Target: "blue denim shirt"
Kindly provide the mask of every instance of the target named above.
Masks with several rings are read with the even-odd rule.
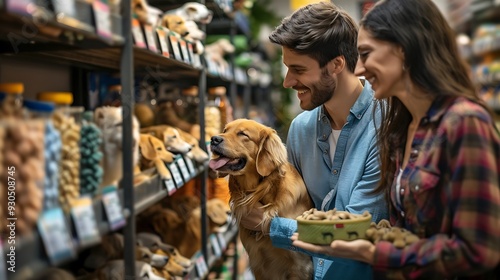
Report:
[[[293,120],[288,134],[287,147],[290,162],[296,167],[303,178],[316,208],[324,210],[335,209],[360,214],[367,210],[372,214],[373,221],[377,222],[382,219],[388,219],[388,210],[383,194],[374,195],[370,193],[377,185],[380,178],[380,174],[376,138],[376,129],[373,114],[374,101],[371,86],[368,82],[364,81],[364,89],[351,109],[346,123],[342,129],[337,143],[334,160],[330,160],[328,139],[332,129],[329,120],[322,106],[310,111],[304,111]],[[310,252],[305,252],[313,256],[315,268],[315,279],[352,279],[356,280],[372,278],[372,270],[370,265],[356,261],[319,255],[314,255]],[[296,221],[283,218],[274,218],[271,224],[271,239],[276,247],[298,250],[302,250],[291,245],[290,237],[297,229]],[[376,121],[380,122],[380,111],[376,112]]]

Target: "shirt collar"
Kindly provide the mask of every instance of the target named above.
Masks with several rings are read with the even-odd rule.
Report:
[[[360,80],[364,85],[363,89],[360,95],[354,104],[350,109],[351,114],[358,119],[361,119],[363,115],[370,106],[373,99],[373,91],[370,83],[367,80],[361,79]],[[323,104],[320,108],[318,117],[318,121],[320,121],[324,118],[327,118]]]
[[[427,112],[425,117],[421,120],[425,123],[426,122],[436,122],[440,120],[447,110],[448,107],[453,103],[456,98],[451,96],[447,96],[443,97],[436,97],[431,106]]]

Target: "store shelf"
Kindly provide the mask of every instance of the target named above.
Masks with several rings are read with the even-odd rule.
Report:
[[[9,13],[4,11],[0,11],[0,52],[5,53],[14,53],[38,51],[52,49],[98,48],[104,48],[123,45],[123,38],[111,39],[98,36],[96,33],[57,22],[45,19],[41,20],[27,15],[20,15]]]
[[[210,270],[218,259],[222,258],[224,253],[227,248],[227,244],[235,241],[238,235],[238,227],[234,219],[233,219],[227,230],[223,233],[213,234],[208,238],[208,260],[205,260],[201,251],[195,253],[191,259],[191,261],[195,264],[189,272],[183,279],[187,280],[198,279],[205,279],[207,276]],[[214,247],[219,248],[214,251]],[[215,254],[217,250],[220,254]],[[235,252],[236,255],[236,249]]]
[[[33,230],[30,234],[17,238],[15,246],[16,262],[16,273],[8,273],[8,280],[24,280],[34,276],[45,268],[54,265],[50,261],[45,249],[44,244],[38,230]],[[174,163],[178,168],[182,181],[178,183],[175,190],[169,192],[166,187],[165,182],[155,175],[148,181],[134,187],[135,194],[134,201],[135,215],[137,215],[152,205],[172,194],[190,180],[202,173],[208,167],[208,163],[202,164],[193,164],[193,168],[187,176],[185,172],[182,172],[179,161],[187,162],[184,157],[178,157]],[[104,205],[101,197],[97,197],[93,199],[92,206],[100,236],[121,228],[112,229],[106,215]],[[70,230],[73,238],[73,247],[77,253],[85,249],[98,243],[91,244],[84,246],[79,245],[71,217],[68,213],[65,217],[66,228]],[[120,204],[123,208],[123,189],[118,189],[118,196],[120,200]],[[74,258],[68,258],[57,264],[60,265],[74,260]],[[8,252],[10,245],[4,242],[4,252]],[[122,208],[124,217],[128,217],[128,212]]]

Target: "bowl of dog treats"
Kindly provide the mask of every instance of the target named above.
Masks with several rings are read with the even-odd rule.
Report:
[[[367,239],[366,232],[370,227],[372,215],[367,211],[362,214],[355,214],[344,211],[338,211],[334,209],[326,211],[321,211],[313,208],[306,211],[296,218],[298,227],[297,231],[299,234],[298,239],[305,242],[321,245],[328,245],[335,240],[344,240],[348,241],[358,239]]]

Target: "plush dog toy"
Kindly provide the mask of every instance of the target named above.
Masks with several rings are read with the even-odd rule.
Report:
[[[141,133],[145,134],[149,134],[163,141],[165,146],[167,150],[173,153],[180,154],[187,154],[192,149],[192,145],[183,140],[180,135],[179,130],[172,126],[166,125],[154,125],[156,126],[151,126],[141,129]]]
[[[186,20],[190,20],[204,24],[207,24],[211,22],[213,14],[205,5],[195,2],[188,2],[176,9],[170,10],[165,13],[170,14],[174,14],[178,15],[182,17]]]
[[[174,14],[164,14],[161,20],[161,26],[168,28],[171,31],[175,33],[179,37],[183,37],[187,35],[189,33],[187,28],[185,24],[185,19],[182,17],[178,15]]]
[[[151,135],[147,134],[140,134],[140,143],[139,143],[141,158],[140,156],[139,166],[140,170],[144,170],[153,167],[155,167],[158,173],[162,179],[166,180],[171,179],[171,175],[165,164],[170,163],[174,161],[174,156],[171,152],[167,151],[165,147],[163,142],[157,138]]]
[[[188,30],[188,35],[185,36],[185,39],[192,42],[193,44],[194,50],[193,48],[194,53],[199,54],[203,54],[204,52],[204,46],[202,42],[205,38],[206,37],[206,33],[204,31],[200,30],[196,22],[191,20],[185,20],[185,25]]]
[[[100,107],[95,109],[94,114],[94,121],[101,131],[103,139],[102,144],[102,150],[103,156],[102,160],[103,176],[100,188],[112,185],[117,186],[123,175],[122,166],[123,158],[122,135],[122,123],[123,125],[122,111],[122,107],[107,107]],[[132,152],[133,156],[133,166],[138,162],[139,154],[138,143],[139,145],[139,124],[136,117],[132,115],[132,142],[133,148]]]
[[[229,66],[228,62],[224,58],[225,54],[230,54],[235,52],[235,47],[230,42],[230,41],[224,38],[221,38],[214,42],[205,46],[205,54],[206,58],[216,63],[221,69],[224,72]]]

